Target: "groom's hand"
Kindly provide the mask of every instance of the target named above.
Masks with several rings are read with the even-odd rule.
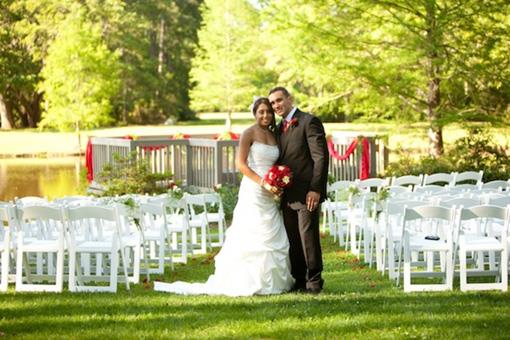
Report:
[[[306,196],[306,202],[307,210],[310,211],[310,212],[315,210],[318,206],[320,199],[320,193],[312,191],[309,191]]]

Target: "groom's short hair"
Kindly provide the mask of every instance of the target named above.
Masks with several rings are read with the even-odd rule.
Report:
[[[281,86],[277,86],[270,90],[268,96],[272,94],[273,93],[280,91],[287,97],[290,97],[290,94],[286,88]]]

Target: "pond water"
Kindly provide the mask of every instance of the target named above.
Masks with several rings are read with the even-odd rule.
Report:
[[[16,197],[35,196],[47,197],[48,199],[52,199],[69,195],[84,194],[86,189],[86,183],[80,183],[80,172],[84,171],[84,158],[76,157],[64,157],[62,158],[47,158],[43,159],[31,158],[0,159],[0,201],[10,201]]]

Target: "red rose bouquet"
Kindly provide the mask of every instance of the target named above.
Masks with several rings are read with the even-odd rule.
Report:
[[[268,184],[273,187],[280,189],[280,191],[291,186],[292,184],[292,173],[289,167],[285,165],[273,165],[268,171],[264,177],[264,182]],[[278,198],[278,195],[275,197]],[[269,191],[273,192],[272,190]]]

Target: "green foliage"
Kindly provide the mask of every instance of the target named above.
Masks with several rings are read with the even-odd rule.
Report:
[[[46,110],[40,127],[54,127],[61,131],[83,128],[92,128],[104,125],[111,121],[110,114],[112,107],[110,100],[117,92],[120,84],[118,80],[119,70],[118,55],[111,52],[103,41],[101,35],[102,25],[92,24],[86,21],[84,9],[79,6],[73,6],[73,10],[61,23],[56,37],[49,46],[45,64],[41,74],[44,79],[39,89],[45,93]]]
[[[226,220],[231,221],[233,216],[233,212],[238,200],[239,191],[239,187],[234,185],[225,184],[223,185],[219,185],[215,187],[215,191],[218,192],[222,200]]]
[[[441,172],[448,173],[455,171],[453,166],[447,158],[443,156],[438,158],[427,155],[416,159],[412,155],[399,153],[399,157],[398,161],[390,163],[386,169],[385,174],[388,176],[397,176],[427,174],[439,173]]]
[[[253,5],[247,0],[205,0],[201,7],[203,19],[203,25],[198,33],[199,45],[196,56],[193,60],[193,66],[191,74],[193,80],[196,84],[191,93],[193,107],[198,110],[205,111],[215,111],[219,110],[229,112],[236,110],[246,111],[255,96],[265,95],[276,79],[275,74],[265,67],[265,52],[267,44],[263,41],[259,32],[261,24],[260,17]]]
[[[509,1],[499,0],[489,2],[452,0],[443,1],[399,0],[383,1],[359,0],[335,1],[274,0],[267,2],[264,12],[267,23],[267,41],[278,42],[272,45],[269,63],[279,75],[278,81],[292,89],[300,104],[330,120],[361,116],[362,120],[377,121],[391,119],[411,121],[427,120],[434,133],[430,138],[433,154],[442,152],[442,127],[452,122],[470,120],[507,121],[509,117],[510,87],[508,46],[510,42],[508,14],[510,7]]]
[[[427,156],[415,160],[409,155],[400,154],[398,162],[390,163],[386,170],[387,176],[397,176],[410,175],[429,174],[441,172],[449,173],[454,171],[458,172],[469,171],[484,171],[483,181],[486,182],[498,179],[505,180],[509,179],[510,167],[510,159],[509,150],[497,144],[494,140],[489,131],[478,127],[468,128],[468,134],[464,137],[457,139],[451,147],[446,149],[445,153],[442,157],[438,158]]]
[[[110,164],[105,165],[98,176],[98,181],[105,189],[102,196],[112,196],[130,194],[159,194],[168,192],[169,187],[175,185],[171,180],[173,174],[167,173],[160,174],[151,172],[151,168],[149,162],[145,159],[137,158],[136,152],[133,152],[124,157],[114,154],[114,161]]]
[[[468,135],[457,140],[448,152],[446,156],[455,167],[458,172],[475,170],[474,171],[484,170],[483,180],[486,182],[498,179],[502,180],[506,180],[510,178],[510,150],[504,148],[498,145],[487,130],[475,127],[468,130]]]

